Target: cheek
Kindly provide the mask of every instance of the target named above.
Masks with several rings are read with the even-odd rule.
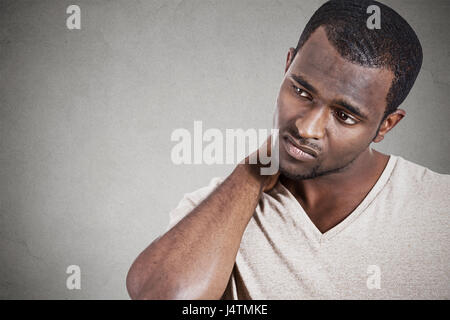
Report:
[[[284,84],[278,96],[277,101],[277,107],[276,111],[277,115],[276,117],[278,122],[281,126],[285,123],[293,119],[298,115],[298,111],[300,107],[298,99],[289,91],[289,86]]]
[[[351,130],[341,130],[333,129],[329,131],[334,131],[334,133],[330,133],[328,137],[328,144],[329,152],[339,158],[351,158],[365,150],[370,142],[371,137],[366,131],[353,129]]]

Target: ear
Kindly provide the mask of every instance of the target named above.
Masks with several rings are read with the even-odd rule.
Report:
[[[385,135],[400,122],[400,121],[406,114],[405,110],[401,109],[396,110],[390,114],[388,116],[383,122],[380,127],[377,135],[373,140],[373,142],[377,143],[383,140]]]
[[[286,62],[285,73],[286,73],[290,66],[294,58],[295,54],[295,48],[291,47],[288,52]]]

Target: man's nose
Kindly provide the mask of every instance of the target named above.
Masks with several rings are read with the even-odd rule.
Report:
[[[318,140],[324,138],[329,116],[326,106],[324,107],[314,106],[309,110],[304,113],[296,120],[295,124],[298,130],[298,134],[305,139],[314,139]]]

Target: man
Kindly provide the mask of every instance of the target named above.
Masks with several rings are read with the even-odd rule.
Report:
[[[289,48],[284,78],[278,95],[274,126],[279,129],[279,172],[271,176],[261,175],[258,164],[240,163],[226,179],[213,179],[210,185],[187,195],[172,212],[169,230],[143,251],[132,265],[127,278],[127,286],[130,296],[135,299],[361,299],[450,298],[449,273],[450,253],[449,202],[450,176],[437,173],[394,155],[386,155],[370,148],[370,144],[379,142],[406,114],[399,106],[407,96],[420,70],[422,59],[420,43],[411,27],[393,10],[376,1],[329,1],[317,10],[303,31],[296,48]],[[381,8],[381,29],[369,29],[366,24],[368,6],[373,4]]]

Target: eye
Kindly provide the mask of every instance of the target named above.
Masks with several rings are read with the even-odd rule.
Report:
[[[336,110],[338,111],[335,111],[336,116],[343,122],[346,124],[352,125],[357,123],[357,121],[355,119],[344,112],[340,110]]]
[[[311,99],[310,95],[307,92],[300,88],[294,85],[292,85],[292,87],[295,93],[299,96],[303,98],[310,99]]]

